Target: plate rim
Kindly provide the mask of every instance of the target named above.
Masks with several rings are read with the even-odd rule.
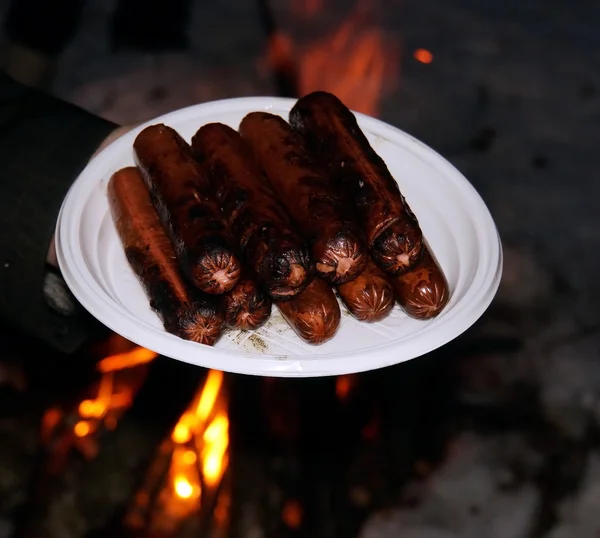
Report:
[[[468,197],[469,211],[476,211],[479,258],[487,259],[486,267],[478,266],[473,280],[481,279],[477,287],[470,285],[465,294],[474,296],[461,304],[459,310],[453,310],[453,316],[444,318],[444,311],[437,319],[433,330],[427,325],[409,335],[410,352],[404,357],[392,357],[391,350],[398,346],[398,340],[365,349],[318,355],[280,355],[254,353],[203,346],[180,339],[161,330],[149,330],[145,327],[139,327],[139,319],[116,303],[112,304],[103,297],[106,293],[101,288],[92,294],[94,286],[89,284],[90,273],[85,274],[76,262],[72,238],[80,233],[80,218],[73,227],[72,220],[84,211],[78,206],[77,193],[92,189],[102,179],[95,178],[90,172],[108,162],[101,177],[105,176],[113,151],[126,144],[132,145],[136,135],[144,128],[158,122],[166,123],[187,120],[195,113],[199,115],[209,109],[219,109],[225,106],[231,111],[269,110],[273,108],[290,110],[297,99],[259,96],[224,99],[192,105],[161,115],[141,124],[110,144],[90,160],[73,183],[62,204],[56,226],[56,249],[60,269],[71,292],[89,313],[110,329],[137,344],[167,357],[204,367],[244,374],[284,377],[313,377],[354,373],[381,368],[416,358],[443,346],[457,337],[473,325],[489,307],[498,289],[502,273],[503,254],[501,242],[496,226],[487,206],[475,188],[457,168],[427,145],[398,128],[375,118],[353,111],[360,123],[372,124],[402,139],[414,154],[431,165],[458,188],[462,198]],[[428,330],[429,338],[419,338],[419,334]],[[145,332],[139,339],[135,327]]]

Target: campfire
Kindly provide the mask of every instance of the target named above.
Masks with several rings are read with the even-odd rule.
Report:
[[[223,493],[220,486],[228,465],[229,424],[223,372],[211,370],[192,401],[187,411],[182,414],[172,431],[170,437],[164,440],[141,488],[134,497],[134,501],[125,518],[125,525],[129,528],[154,534],[172,536],[187,520],[194,519],[199,527],[206,525],[205,520],[214,515],[217,525],[225,525],[227,516],[222,509],[216,510],[219,501],[223,502],[227,495]]]
[[[225,526],[227,519],[228,492],[221,486],[229,464],[229,423],[224,372],[210,370],[198,388],[186,411],[181,414],[171,431],[161,443],[124,518],[124,527],[135,531],[163,536],[175,536],[188,521],[193,521],[201,528],[211,525]],[[87,392],[86,397],[70,409],[49,408],[43,417],[41,435],[50,455],[49,474],[59,474],[67,464],[74,450],[87,460],[95,459],[101,449],[103,432],[117,429],[120,418],[132,404],[136,394],[145,380],[149,364],[157,357],[156,353],[135,345],[131,350],[110,355],[97,363],[99,379]]]

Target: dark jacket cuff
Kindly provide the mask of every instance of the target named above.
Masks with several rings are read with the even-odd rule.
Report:
[[[0,72],[0,275],[0,316],[4,322],[65,352],[73,352],[99,327],[88,315],[66,316],[49,307],[44,294],[47,254],[61,204],[70,186],[100,144],[117,126],[79,108],[37,91],[22,86]]]

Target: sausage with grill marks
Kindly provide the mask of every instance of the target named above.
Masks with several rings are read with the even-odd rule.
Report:
[[[223,296],[225,309],[226,322],[229,328],[244,330],[254,330],[265,324],[271,313],[272,303],[270,297],[260,289],[254,280],[246,275],[243,275],[233,289]]]
[[[329,175],[325,173],[308,151],[301,136],[291,128],[289,124],[279,116],[263,112],[252,112],[243,119],[239,127],[242,138],[249,144],[277,194],[307,237],[318,275],[332,284],[340,284],[353,279],[361,273],[367,262],[367,249],[360,230],[356,223],[349,217],[347,207],[339,190],[333,185]]]
[[[149,194],[138,169],[134,167],[129,167],[116,172],[111,178],[108,185],[108,195],[111,213],[128,261],[150,300],[150,305],[157,313],[167,331],[182,338],[204,344],[211,345],[217,341],[224,325],[224,312],[221,297],[207,295],[189,285],[184,278],[178,265],[174,249],[153,207]]]
[[[240,264],[217,203],[213,196],[209,180],[195,159],[191,148],[175,130],[162,124],[156,124],[148,127],[139,133],[134,143],[135,156],[145,182],[162,223],[169,234],[182,268],[190,281],[203,291],[213,294],[221,294],[233,289],[240,275]]]
[[[210,177],[216,197],[231,231],[236,239],[247,266],[251,268],[259,283],[276,301],[293,297],[307,285],[312,277],[314,269],[305,243],[287,212],[268,182],[250,150],[237,131],[221,123],[212,123],[201,127],[192,139],[192,146],[198,161]]]
[[[390,279],[394,287],[397,300],[400,305],[407,314],[416,319],[425,320],[435,317],[441,312],[448,302],[450,295],[448,284],[442,269],[432,255],[428,247],[426,247],[423,257],[417,266],[407,273]]]
[[[317,276],[302,292],[289,301],[276,303],[283,317],[301,339],[310,344],[317,345],[322,344],[331,339],[338,330],[341,314],[338,302],[330,286]]]
[[[355,280],[336,286],[338,294],[352,315],[360,321],[369,322],[382,321],[391,311],[395,303],[394,289],[387,276],[369,259],[365,269]]]
[[[399,188],[383,160],[374,150],[361,130],[353,113],[335,96],[326,92],[318,91],[299,99],[291,111],[289,117],[291,126],[303,136],[308,146],[322,165],[332,176],[346,195],[349,202],[355,205],[360,220],[366,234],[372,257],[379,267],[389,274],[398,275],[415,266],[423,256],[423,236],[417,220],[401,193]]]

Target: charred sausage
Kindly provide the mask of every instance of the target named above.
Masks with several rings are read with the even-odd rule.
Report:
[[[450,296],[448,284],[444,274],[428,248],[426,246],[423,258],[415,268],[408,272],[397,277],[391,278],[399,304],[408,315],[414,318],[423,320],[432,318],[438,315],[446,305]]]
[[[226,324],[231,328],[243,330],[253,330],[258,328],[264,324],[271,314],[271,309],[272,305],[270,297],[262,291],[252,278],[243,275],[233,289],[223,296],[225,308]]]
[[[307,150],[301,136],[291,128],[285,120],[278,116],[264,112],[252,112],[243,119],[239,127],[240,135],[250,146],[272,185],[292,217],[306,234],[318,275],[332,284],[338,284],[351,280],[360,274],[367,262],[367,250],[358,226],[350,218],[339,189],[335,188],[330,178]]]
[[[108,185],[108,195],[111,212],[118,234],[124,247],[127,259],[150,300],[150,306],[156,311],[167,331],[185,339],[209,345],[214,344],[220,336],[224,323],[224,313],[221,298],[205,294],[189,285],[184,279],[177,262],[174,249],[154,209],[147,189],[137,168],[129,167],[114,173]]]
[[[310,283],[308,287],[290,301],[276,303],[283,317],[299,336],[309,344],[318,345],[330,340],[335,334],[339,326],[341,314],[338,302],[330,286],[324,281],[317,277]]]
[[[360,321],[369,322],[375,322],[384,319],[391,311],[395,302],[394,289],[385,274],[369,258],[366,268],[356,279],[338,286],[337,291],[340,297],[352,315]]]
[[[135,155],[143,177],[161,221],[170,236],[182,268],[192,283],[203,291],[213,294],[221,294],[233,289],[240,275],[240,264],[234,249],[217,203],[212,194],[209,181],[199,164],[195,161],[191,148],[174,129],[161,124],[146,127],[137,137],[134,143]]]
[[[264,177],[249,148],[234,129],[220,123],[211,123],[200,128],[193,138],[192,143],[196,158],[210,178],[217,199],[231,231],[237,241],[247,266],[251,268],[261,284],[274,299],[281,300],[294,296],[306,286],[312,276],[313,267],[305,243],[295,228],[291,219]]]
[[[384,161],[374,150],[361,130],[353,113],[334,95],[319,91],[307,95],[299,100],[290,112],[290,122],[293,128],[302,134],[309,148],[346,194],[350,202],[355,204],[360,219],[365,231],[373,259],[381,269],[392,275],[400,274],[413,267],[418,263],[423,253],[423,238],[418,222],[400,191],[398,185],[390,173]]]

